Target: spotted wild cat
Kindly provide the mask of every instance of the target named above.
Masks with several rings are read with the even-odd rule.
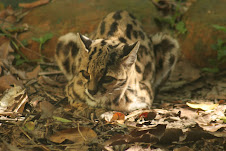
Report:
[[[178,52],[179,46],[177,41],[167,34],[159,33],[150,38],[143,30],[139,21],[131,14],[126,11],[117,11],[109,14],[101,21],[96,31],[89,38],[80,34],[69,33],[59,38],[56,50],[56,60],[61,70],[62,70],[69,81],[66,87],[66,93],[71,104],[78,101],[84,102],[93,107],[102,107],[114,110],[123,111],[132,111],[138,109],[150,107],[155,96],[155,93],[159,87],[161,85],[167,80],[178,58]]]

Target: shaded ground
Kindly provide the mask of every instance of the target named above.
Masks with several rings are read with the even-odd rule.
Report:
[[[8,22],[1,22],[0,53],[1,60],[0,61],[0,90],[2,93],[0,100],[0,150],[19,150],[110,150],[164,150],[185,151],[183,150],[196,151],[220,151],[226,150],[226,124],[225,113],[226,107],[225,103],[226,95],[226,72],[219,67],[220,72],[215,74],[202,72],[200,69],[196,68],[187,61],[183,55],[169,81],[161,90],[151,110],[136,111],[131,113],[122,113],[114,111],[108,113],[105,109],[92,108],[80,103],[76,106],[72,107],[68,104],[67,99],[64,94],[64,87],[67,81],[58,69],[52,58],[57,38],[62,34],[71,31],[75,32],[88,33],[94,30],[101,18],[109,11],[121,9],[126,9],[132,11],[140,21],[144,22],[144,28],[149,34],[160,30],[154,23],[149,26],[151,22],[155,20],[153,16],[158,16],[164,11],[168,14],[173,13],[172,8],[176,3],[161,5],[156,5],[162,11],[158,12],[150,1],[146,1],[139,5],[140,1],[137,0],[130,3],[117,1],[110,3],[100,0],[97,4],[92,1],[77,1],[71,5],[72,0],[67,0],[63,5],[62,1],[54,1],[42,7],[30,9],[28,16],[25,12],[19,13],[25,15],[19,19],[19,24],[16,23],[18,17],[13,9],[8,8],[6,14],[0,13],[1,21],[6,18]],[[180,37],[183,45],[183,28],[179,31],[172,27],[177,27],[177,23],[175,23],[169,28]],[[56,11],[64,10],[64,7],[69,8],[67,11],[56,19],[54,15]],[[9,22],[15,27],[23,27],[22,30],[11,28],[9,29]],[[72,9],[77,7],[74,17],[70,16]],[[30,28],[26,30],[22,23],[27,23]],[[95,13],[83,12],[88,9],[97,12]],[[27,61],[26,57],[39,60]],[[196,8],[198,4],[194,3],[191,7]],[[25,53],[25,59],[20,53]],[[55,34],[47,34],[50,31]],[[47,14],[51,12],[53,16]],[[190,7],[187,3],[186,8]],[[94,6],[98,5],[97,10]],[[65,13],[68,18],[64,17]],[[190,45],[186,43],[185,46]]]

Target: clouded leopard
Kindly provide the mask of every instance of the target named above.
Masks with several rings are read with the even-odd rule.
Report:
[[[168,78],[178,58],[178,52],[179,46],[177,41],[167,34],[159,33],[151,37],[150,37],[144,32],[140,22],[131,14],[126,11],[117,11],[109,14],[101,21],[96,31],[89,38],[80,34],[69,33],[59,38],[56,50],[55,58],[59,66],[69,81],[66,87],[66,93],[69,100],[72,104],[77,101],[84,102],[93,107],[102,107],[114,110],[130,112],[137,109],[148,108],[151,106],[157,90]]]

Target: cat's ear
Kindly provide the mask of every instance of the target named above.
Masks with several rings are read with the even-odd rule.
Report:
[[[80,44],[80,45],[83,49],[84,50],[87,52],[91,51],[89,49],[89,48],[92,43],[92,40],[85,36],[78,33],[77,34],[78,40]]]
[[[126,46],[125,44],[122,50],[122,55],[120,57],[122,61],[123,64],[127,66],[130,66],[135,63],[135,62],[137,58],[137,54],[140,44],[140,42],[138,41],[130,45],[126,44]]]

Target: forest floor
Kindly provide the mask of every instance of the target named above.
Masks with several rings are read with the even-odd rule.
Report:
[[[29,41],[22,41],[29,31],[33,33],[46,30],[45,27],[26,29],[29,19],[40,20],[30,14],[30,18],[22,19],[32,10],[39,11],[42,7],[36,7],[42,4],[51,5],[48,0],[41,0],[34,3],[20,5],[23,9],[22,13],[18,16],[18,11],[10,7],[6,7],[0,11],[0,84],[0,151],[27,151],[94,150],[126,150],[131,151],[135,150],[178,151],[222,151],[226,150],[226,119],[225,115],[226,107],[226,71],[221,69],[220,72],[211,73],[203,71],[193,65],[182,56],[168,82],[161,89],[158,96],[150,110],[138,110],[130,113],[126,113],[114,111],[109,111],[99,108],[92,108],[84,104],[79,103],[73,106],[70,106],[64,93],[64,88],[67,83],[63,74],[59,70],[51,55],[53,51],[45,51],[46,54],[36,54],[41,52],[43,46],[53,49],[52,45],[56,44],[57,37],[61,34],[59,32],[57,36],[50,34],[46,34],[39,38],[32,37],[32,43]],[[95,28],[90,25],[90,29],[80,29],[81,25],[78,29],[86,32]],[[10,27],[4,23],[10,23],[14,28]],[[162,4],[155,7],[161,7],[166,6]],[[22,54],[28,50],[29,54]],[[153,0],[153,3],[158,2],[158,0]],[[182,27],[179,32],[184,32]],[[80,6],[82,2],[77,2]],[[33,61],[28,60],[33,57]],[[145,28],[149,28],[146,24]]]

